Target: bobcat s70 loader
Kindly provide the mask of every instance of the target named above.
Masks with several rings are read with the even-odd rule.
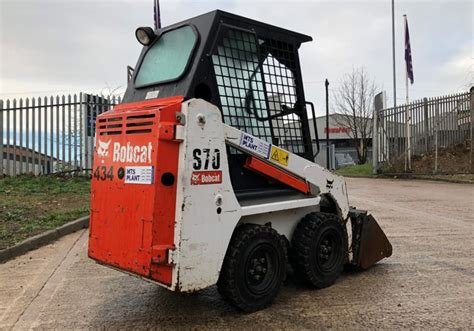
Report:
[[[311,41],[311,37],[221,11],[215,11],[154,31],[150,28],[137,28],[136,37],[144,46],[135,70],[130,76],[123,103],[96,118],[96,147],[93,164],[89,250],[89,256],[100,263],[148,279],[175,292],[192,292],[217,284],[219,292],[230,302],[243,311],[251,312],[269,305],[276,297],[286,276],[288,261],[298,278],[315,288],[324,288],[334,283],[346,264],[365,269],[381,259],[391,255],[392,247],[376,222],[367,212],[350,208],[345,180],[313,162],[319,149],[313,104],[305,101],[298,52],[301,43]]]

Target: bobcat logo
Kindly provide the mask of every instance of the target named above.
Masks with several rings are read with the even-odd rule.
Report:
[[[100,140],[98,140],[99,148],[98,146],[97,153],[99,157],[104,157],[108,156],[108,149],[111,142],[111,140],[104,142]]]
[[[195,184],[199,183],[201,174],[198,174],[192,173],[191,183],[194,185],[197,185]]]
[[[331,180],[326,180],[326,186],[328,189],[332,189],[333,187],[334,180],[330,181]]]

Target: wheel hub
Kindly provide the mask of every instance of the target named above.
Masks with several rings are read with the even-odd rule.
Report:
[[[327,231],[326,233],[322,235],[321,239],[317,248],[317,258],[322,269],[327,270],[331,269],[336,262],[337,258],[337,251],[338,247],[341,243],[337,240],[337,236],[331,231]]]
[[[275,261],[272,260],[274,253],[271,246],[262,245],[256,247],[251,251],[247,260],[245,272],[246,283],[250,291],[256,294],[263,293],[272,285],[276,277],[274,267]]]
[[[253,258],[251,261],[250,268],[248,269],[248,273],[254,281],[258,282],[262,280],[264,280],[263,279],[267,273],[267,269],[268,265],[267,264],[267,260],[264,256],[260,258]]]

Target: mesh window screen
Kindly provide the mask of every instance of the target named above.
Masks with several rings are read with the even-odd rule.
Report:
[[[212,59],[221,102],[224,122],[241,130],[296,153],[304,153],[300,118],[295,113],[279,117],[272,117],[286,109],[294,108],[297,101],[294,76],[292,70],[296,70],[295,53],[291,45],[278,41],[257,39],[256,35],[252,33],[229,28],[224,30],[224,35],[214,51]]]

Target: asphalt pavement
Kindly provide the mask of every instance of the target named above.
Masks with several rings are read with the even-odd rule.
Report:
[[[0,265],[0,329],[84,329],[95,328],[130,329],[153,328],[172,329],[176,328],[297,329],[371,329],[418,328],[431,329],[451,328],[474,329],[474,185],[411,180],[363,179],[347,179],[351,205],[370,211],[380,223],[393,245],[393,256],[364,272],[345,272],[333,286],[322,290],[312,290],[297,285],[290,278],[274,304],[267,309],[248,315],[237,312],[221,298],[214,287],[189,295],[173,293],[145,281],[99,265],[87,258],[87,229],[66,236],[55,242]]]

